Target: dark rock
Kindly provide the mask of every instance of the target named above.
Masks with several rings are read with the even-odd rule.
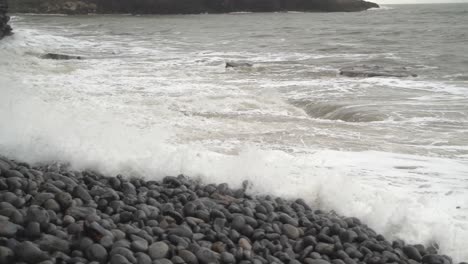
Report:
[[[41,56],[41,58],[45,59],[62,60],[79,60],[84,59],[80,56],[72,55],[61,54],[53,53],[47,53]]]
[[[168,234],[170,235],[174,235],[182,237],[192,238],[193,237],[193,233],[191,229],[188,227],[184,225],[182,225],[175,228],[169,229]]]
[[[27,225],[25,232],[28,237],[32,239],[39,237],[41,235],[41,231],[40,224],[37,222],[29,222]]]
[[[86,255],[90,260],[100,262],[98,263],[102,263],[106,262],[108,255],[107,251],[106,250],[102,245],[98,244],[93,244],[86,249]]]
[[[27,221],[25,222],[33,222],[31,221],[38,222],[41,226],[43,228],[45,228],[49,223],[49,213],[43,208],[39,206],[33,205],[28,208],[25,220]]]
[[[84,219],[90,215],[92,215],[96,214],[96,209],[89,207],[70,207],[65,213],[71,216],[76,220],[80,219]]]
[[[4,264],[10,263],[14,263],[14,257],[15,259],[14,253],[12,250],[6,247],[0,246],[0,263],[6,263]]]
[[[340,75],[351,77],[417,77],[417,75],[408,71],[405,67],[389,67],[377,66],[361,65],[359,66],[347,67],[340,69]]]
[[[304,263],[309,264],[329,264],[331,263],[327,261],[322,259],[316,259],[306,258],[304,261]]]
[[[224,253],[221,253],[221,259],[222,263],[235,263],[236,261],[235,257],[230,253],[226,252],[222,252]]]
[[[78,198],[79,198],[85,202],[88,202],[92,200],[92,196],[89,194],[88,190],[83,187],[79,185],[75,187],[73,191],[73,195]]]
[[[209,249],[201,247],[196,251],[196,255],[200,263],[206,264],[215,263],[219,263],[219,261],[220,255],[217,253]]]
[[[178,252],[178,256],[184,260],[187,264],[198,264],[198,260],[196,256],[191,252],[187,250],[181,250]]]
[[[123,247],[114,247],[110,252],[111,257],[115,255],[120,255],[132,263],[136,263],[136,259],[131,250],[127,248]]]
[[[50,199],[46,201],[43,205],[46,210],[51,210],[55,212],[59,212],[61,209],[60,205],[53,199]]]
[[[70,244],[68,241],[52,235],[44,234],[40,239],[35,242],[39,247],[42,250],[50,252],[54,252],[57,251],[62,252],[68,254],[70,251]]]
[[[115,254],[111,256],[110,260],[110,264],[130,264],[132,263],[123,256],[118,254]]]
[[[15,237],[18,230],[20,230],[21,227],[9,221],[0,221],[0,237]]]
[[[131,249],[138,252],[144,252],[148,250],[148,242],[146,240],[142,239],[140,240],[136,240],[131,243]]]
[[[47,260],[49,258],[47,254],[39,249],[36,245],[31,242],[27,241],[26,241],[17,245],[14,251],[17,257],[21,260],[31,264],[36,263]]]
[[[328,255],[333,253],[334,249],[334,245],[333,244],[329,244],[320,242],[315,246],[315,251],[321,254],[323,254]]]
[[[426,256],[422,257],[422,263],[427,264],[444,264],[446,262],[444,258],[442,256],[433,254],[428,254],[430,255],[424,255]]]
[[[151,258],[146,254],[142,252],[139,252],[135,254],[136,258],[138,264],[151,264],[152,262]]]
[[[225,67],[228,68],[233,68],[246,67],[250,67],[254,66],[250,63],[242,62],[226,62],[226,63]]]
[[[408,257],[409,258],[419,262],[421,262],[422,258],[422,257],[419,251],[415,247],[411,246],[405,246],[404,248],[403,246],[403,251]]]

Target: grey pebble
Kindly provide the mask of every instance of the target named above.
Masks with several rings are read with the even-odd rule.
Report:
[[[157,259],[161,259],[166,257],[169,251],[169,248],[167,244],[163,242],[155,242],[149,246],[148,252],[150,257],[154,260]]]

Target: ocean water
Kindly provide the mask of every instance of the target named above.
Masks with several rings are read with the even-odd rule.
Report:
[[[67,161],[76,169],[97,169],[107,173],[160,178],[166,175],[184,174],[204,181],[238,186],[246,179],[252,183],[250,191],[255,194],[272,194],[290,198],[302,197],[315,207],[361,218],[365,223],[392,239],[401,238],[411,243],[439,243],[442,253],[449,254],[456,261],[468,261],[468,110],[468,4],[412,5],[390,6],[359,13],[283,13],[153,16],[107,15],[73,16],[16,14],[12,19],[15,35],[0,42],[0,154],[31,162]],[[419,76],[414,78],[349,78],[338,75],[339,68],[361,64],[405,67]],[[56,61],[39,58],[46,52],[79,55],[85,60]],[[229,61],[253,63],[254,67],[226,69],[224,64]]]

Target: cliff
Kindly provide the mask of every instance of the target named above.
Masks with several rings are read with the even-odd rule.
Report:
[[[11,35],[12,28],[11,30],[11,28],[8,24],[10,18],[7,14],[8,9],[8,5],[6,1],[7,0],[0,0],[0,39],[1,39],[5,36]]]
[[[378,6],[377,4],[361,0],[15,0],[10,3],[11,12],[26,13],[53,13],[76,14],[101,13],[121,13],[144,14],[188,14],[207,13],[248,12],[266,12],[289,11],[328,12],[346,12],[361,11]]]

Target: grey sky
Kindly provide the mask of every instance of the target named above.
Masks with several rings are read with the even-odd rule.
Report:
[[[407,4],[426,3],[468,3],[468,0],[375,0],[373,1],[379,4]],[[371,1],[373,0],[369,0]]]

